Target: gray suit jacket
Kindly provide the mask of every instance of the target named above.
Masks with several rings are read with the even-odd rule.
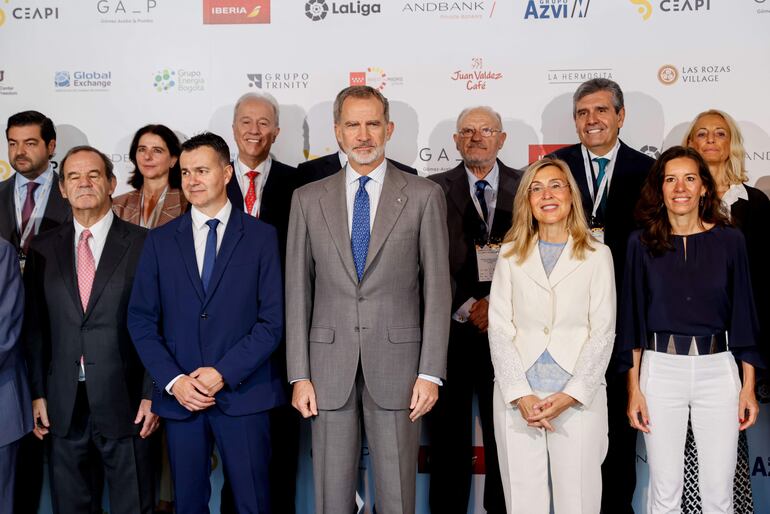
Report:
[[[352,254],[346,202],[345,173],[341,172],[298,189],[293,196],[288,239],[286,274],[287,363],[289,381],[306,378],[313,382],[319,409],[330,410],[342,407],[351,393],[360,360],[365,384],[374,401],[384,409],[408,409],[415,379],[419,373],[440,377],[445,377],[448,336],[451,308],[445,197],[440,187],[428,180],[405,173],[388,164],[372,230],[366,265],[361,282],[357,279]]]

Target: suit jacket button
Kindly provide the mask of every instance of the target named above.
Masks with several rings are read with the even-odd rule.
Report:
[[[204,313],[201,314],[200,318],[203,319],[208,319],[208,314],[204,312]]]
[[[359,332],[359,327],[356,326],[354,329],[355,332]]]
[[[549,328],[548,327],[544,327],[543,331],[546,336],[549,332]]]

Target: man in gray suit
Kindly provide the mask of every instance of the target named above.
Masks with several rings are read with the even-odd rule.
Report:
[[[383,149],[395,126],[389,120],[388,101],[378,91],[367,86],[353,86],[339,92],[334,104],[335,133],[348,157],[348,165],[336,174],[298,189],[293,197],[289,228],[286,274],[288,380],[294,384],[292,403],[305,418],[313,416],[312,436],[316,513],[345,514],[353,512],[361,439],[362,417],[374,470],[377,508],[380,514],[413,513],[415,509],[415,487],[420,418],[434,406],[445,370],[451,303],[445,197],[439,185],[401,171],[386,162]]]

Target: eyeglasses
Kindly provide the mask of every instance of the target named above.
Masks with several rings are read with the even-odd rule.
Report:
[[[559,194],[563,192],[568,191],[570,188],[569,184],[563,182],[555,181],[554,182],[550,182],[547,186],[542,184],[535,184],[531,185],[528,189],[529,194],[533,196],[539,196],[543,195],[547,188],[551,194]]]
[[[496,134],[503,131],[497,129],[490,128],[488,127],[484,127],[478,130],[470,127],[466,127],[458,130],[459,136],[463,138],[471,138],[478,132],[482,137],[486,138],[491,137]]]

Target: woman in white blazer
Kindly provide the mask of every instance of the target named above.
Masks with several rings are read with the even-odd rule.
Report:
[[[489,313],[489,341],[495,373],[494,416],[495,434],[508,513],[547,514],[550,509],[549,471],[555,513],[597,514],[600,510],[601,488],[601,464],[607,452],[607,411],[604,375],[612,349],[615,328],[616,298],[612,257],[608,248],[593,238],[586,223],[579,192],[566,163],[557,159],[542,159],[532,164],[524,174],[515,198],[513,224],[503,242],[491,287]]]

